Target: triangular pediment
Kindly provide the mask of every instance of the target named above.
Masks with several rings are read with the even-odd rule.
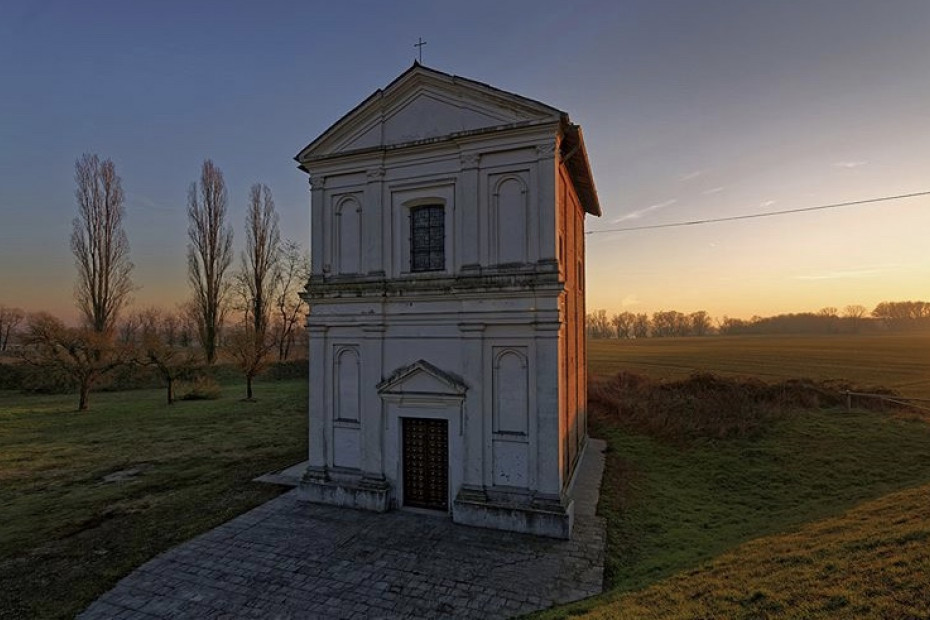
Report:
[[[385,88],[377,91],[338,121],[298,154],[296,159],[302,163],[346,153],[450,137],[467,133],[506,127],[559,122],[564,113],[548,105],[471,80],[455,76],[415,64]]]
[[[424,360],[420,360],[409,365],[399,368],[377,386],[379,394],[402,394],[459,396],[464,395],[467,387],[460,378],[448,372],[442,370]]]

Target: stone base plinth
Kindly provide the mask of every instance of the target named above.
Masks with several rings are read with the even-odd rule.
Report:
[[[454,522],[471,526],[525,533],[561,539],[570,539],[574,518],[574,502],[570,500],[565,506],[557,502],[515,502],[489,498],[484,494],[463,490],[453,502],[452,517]]]
[[[339,506],[378,512],[385,512],[391,507],[391,486],[386,480],[372,480],[359,476],[345,475],[332,478],[324,473],[308,469],[299,483],[299,497],[301,501]]]

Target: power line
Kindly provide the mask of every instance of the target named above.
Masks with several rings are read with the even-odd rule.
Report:
[[[632,227],[585,231],[587,234],[621,232],[678,227],[691,226],[730,221],[743,220],[792,214],[839,208],[924,196],[930,195],[930,190],[912,193],[831,204],[809,207],[734,216],[661,224]]]

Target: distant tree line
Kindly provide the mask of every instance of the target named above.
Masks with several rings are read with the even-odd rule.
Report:
[[[590,339],[626,339],[723,335],[804,334],[858,333],[863,332],[924,330],[930,329],[930,302],[917,301],[881,302],[871,311],[859,304],[846,306],[841,313],[836,307],[827,307],[815,312],[781,314],[769,317],[755,316],[749,319],[741,319],[725,316],[715,321],[704,310],[686,314],[678,311],[659,311],[652,314],[625,312],[608,315],[605,310],[596,310],[586,315],[586,332]]]
[[[79,410],[87,409],[89,392],[120,367],[145,367],[156,372],[167,389],[167,402],[173,403],[175,382],[200,365],[212,365],[221,357],[236,364],[246,380],[246,397],[252,399],[252,380],[275,358],[284,362],[305,346],[301,329],[306,306],[299,294],[309,278],[309,259],[298,243],[280,238],[277,213],[270,188],[260,183],[252,185],[247,201],[246,242],[239,271],[233,272],[233,229],[226,219],[228,199],[223,172],[209,159],[203,163],[198,181],[191,183],[188,194],[188,279],[192,297],[173,311],[153,308],[129,309],[134,289],[129,241],[124,229],[124,192],[113,162],[86,153],[75,164],[77,214],[72,223],[71,246],[77,269],[75,300],[82,322],[73,328],[45,311],[28,315],[20,309],[0,305],[0,354],[14,349],[20,361],[62,377],[79,390]]]

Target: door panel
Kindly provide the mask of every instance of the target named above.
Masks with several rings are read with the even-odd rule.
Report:
[[[446,420],[418,418],[403,418],[403,469],[404,505],[435,510],[448,511],[448,424]]]

